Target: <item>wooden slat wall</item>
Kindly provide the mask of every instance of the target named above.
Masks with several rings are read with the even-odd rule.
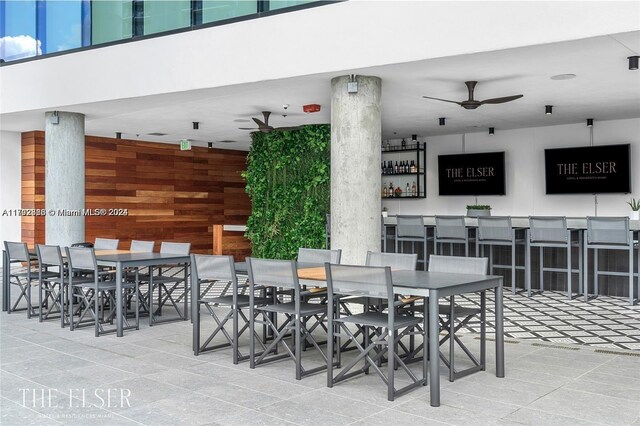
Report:
[[[245,224],[251,208],[249,199],[244,190],[245,183],[240,174],[246,167],[246,151],[219,150],[195,147],[190,151],[180,151],[178,145],[85,136],[86,186],[86,209],[128,209],[128,216],[86,216],[85,241],[92,241],[97,237],[121,239],[120,248],[127,249],[131,239],[155,240],[157,250],[161,241],[191,242],[193,253],[212,253],[212,224]],[[30,132],[23,134],[23,192],[22,197],[23,207],[32,206],[44,209],[44,132]],[[31,243],[44,241],[44,218],[23,218],[23,240]],[[241,260],[251,251],[231,253]]]

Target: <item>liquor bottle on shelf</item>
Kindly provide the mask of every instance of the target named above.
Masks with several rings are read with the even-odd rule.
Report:
[[[389,184],[388,195],[389,197],[393,197],[394,195],[394,191],[393,182],[390,182]]]
[[[406,149],[406,142],[404,138],[403,138],[401,142],[401,147],[402,149]]]
[[[385,151],[389,151],[390,149],[390,144],[388,140],[387,140],[385,144],[385,148],[384,149]]]
[[[405,195],[406,196],[408,197],[409,196],[412,194],[409,183],[407,182],[406,186]]]
[[[410,173],[410,170],[409,161],[407,161],[409,160],[405,161],[405,173]]]
[[[417,193],[417,189],[416,182],[414,181],[411,188],[411,193],[414,197],[418,195]]]
[[[417,169],[415,165],[414,160],[411,161],[410,172],[413,173],[417,173]]]
[[[394,173],[397,174],[399,173],[399,168],[397,160],[395,163],[394,169]]]
[[[386,181],[384,184],[383,182],[382,197],[386,197],[388,196],[388,192],[386,184]]]

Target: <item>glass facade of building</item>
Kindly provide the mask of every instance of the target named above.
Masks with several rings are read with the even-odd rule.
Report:
[[[313,3],[320,4],[329,3],[325,1],[284,1],[274,0],[266,1],[244,0],[230,1],[224,0],[29,0],[0,0],[0,60],[7,62],[80,48],[121,41],[134,40],[138,37],[160,34],[219,23],[223,24],[228,20],[257,18],[272,11],[278,11]]]

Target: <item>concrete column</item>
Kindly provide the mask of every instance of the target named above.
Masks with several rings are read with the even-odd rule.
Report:
[[[54,112],[46,112],[45,117],[45,205],[47,212],[45,223],[46,243],[64,246],[85,241],[85,226],[84,217],[81,213],[85,206],[85,118],[83,114],[66,112],[57,112],[58,124],[53,124]]]
[[[367,250],[380,251],[381,245],[381,185],[380,174],[381,152],[381,120],[380,103],[382,83],[380,77],[356,76],[357,86],[357,93],[348,93],[347,84],[350,80],[349,76],[332,78],[331,132],[331,247],[342,249],[342,264],[364,264]]]

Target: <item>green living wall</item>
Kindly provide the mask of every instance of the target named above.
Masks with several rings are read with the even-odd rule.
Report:
[[[329,212],[330,194],[330,125],[307,125],[301,129],[292,131],[253,132],[252,137],[253,141],[248,158],[248,168],[243,175],[246,181],[246,190],[252,202],[252,211],[247,223],[246,235],[252,243],[252,255],[256,257],[279,259],[295,259],[299,247],[322,248],[325,244],[325,215]]]

